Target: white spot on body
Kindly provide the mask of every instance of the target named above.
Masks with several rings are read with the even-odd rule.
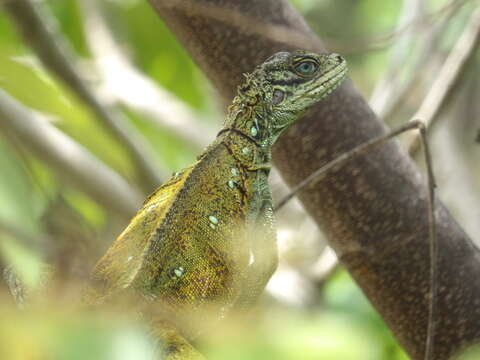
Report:
[[[209,220],[212,224],[217,225],[219,221],[216,217],[211,215],[210,217],[209,215]]]
[[[254,262],[255,261],[253,252],[250,249],[249,258],[249,264],[248,264],[249,266],[253,264]]]
[[[183,275],[184,271],[184,268],[182,267],[177,267],[179,268],[175,268],[173,272],[174,272],[175,276],[179,278]]]
[[[157,295],[155,294],[148,294],[143,296],[145,297],[145,298],[150,301],[153,301],[157,299]]]

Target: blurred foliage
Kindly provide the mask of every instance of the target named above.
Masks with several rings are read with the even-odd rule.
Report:
[[[67,360],[95,359],[110,360],[152,360],[153,352],[152,340],[148,338],[147,329],[117,314],[103,313],[99,314],[65,310],[61,312],[51,310],[37,309],[19,313],[12,308],[0,308],[0,315],[3,321],[0,325],[0,359],[25,360],[44,359]]]
[[[470,347],[459,356],[458,355],[458,360],[475,360],[480,358],[480,347],[477,345],[478,346],[474,346]]]
[[[11,264],[27,282],[34,284],[39,281],[43,260],[56,265],[66,282],[73,281],[67,289],[75,288],[78,280],[85,277],[102,252],[125,225],[110,211],[56,176],[48,167],[27,151],[8,133],[0,132],[0,268]],[[407,358],[374,310],[347,274],[341,270],[318,289],[320,302],[313,307],[294,308],[271,301],[265,305],[246,331],[228,330],[220,340],[200,344],[212,359],[331,359],[399,360]],[[151,359],[152,347],[144,328],[132,319],[119,319],[119,314],[104,314],[100,317],[73,310],[67,311],[45,301],[43,307],[21,312],[14,309],[5,284],[0,283],[0,359],[18,360],[43,359]],[[14,26],[5,14],[0,11],[0,87],[25,105],[42,113],[56,126],[129,181],[135,183],[134,165],[129,161],[124,148],[98,123],[89,110],[67,88],[48,73],[17,34]],[[196,110],[199,121],[212,123],[219,118],[221,105],[207,80],[145,0],[110,0],[103,3],[108,21],[115,34],[117,42],[140,71]],[[366,49],[369,41],[394,31],[402,2],[398,0],[292,0],[293,4],[305,15],[310,24],[326,41],[331,48],[348,48],[353,44],[365,44],[365,50],[356,46],[354,52],[345,52],[351,68],[350,74],[362,93],[369,94],[388,64],[388,52],[396,37],[373,51]],[[79,0],[46,0],[46,4],[55,16],[60,30],[76,52],[79,68],[86,69],[93,86],[98,81],[89,47],[84,35],[86,28]],[[194,148],[130,110],[123,109],[124,113],[155,150],[156,160],[175,169],[188,165],[196,156]],[[463,28],[469,11],[468,7],[452,20],[443,42],[445,52],[450,48]],[[446,3],[442,0],[432,0],[427,3],[430,12]]]

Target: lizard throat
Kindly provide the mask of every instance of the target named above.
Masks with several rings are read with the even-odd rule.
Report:
[[[268,144],[262,143],[241,131],[241,130],[233,128],[224,128],[219,133],[217,137],[218,141],[224,145],[228,149],[230,153],[239,163],[244,168],[249,171],[260,170],[267,170],[267,174],[271,166],[270,164],[271,158],[271,148]]]
[[[253,143],[256,146],[260,147],[263,145],[257,141],[257,140],[240,130],[235,128],[227,127],[228,128],[224,128],[218,132],[217,137],[225,133],[231,132],[235,134],[239,135]]]

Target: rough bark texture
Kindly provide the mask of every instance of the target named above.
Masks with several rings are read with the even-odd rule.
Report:
[[[370,153],[333,172],[299,196],[308,211],[328,236],[330,242],[342,261],[412,358],[422,359],[427,326],[429,282],[429,256],[426,190],[423,177],[405,154],[395,143],[391,142],[375,152]],[[150,0],[154,7],[216,87],[226,103],[230,101],[243,73],[248,71],[278,50],[301,48],[317,51],[326,51],[302,18],[285,0],[198,0],[194,1]],[[289,185],[295,185],[319,167],[341,153],[368,139],[383,133],[385,129],[350,82],[346,82],[336,92],[293,127],[278,143],[274,152],[275,163]],[[440,262],[437,331],[434,341],[434,359],[445,359],[480,339],[480,274],[479,251],[440,203],[436,209]]]

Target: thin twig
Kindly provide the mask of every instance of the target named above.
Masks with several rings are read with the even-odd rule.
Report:
[[[430,272],[430,292],[428,311],[428,320],[425,347],[425,360],[433,360],[434,347],[435,343],[436,323],[436,306],[438,295],[438,247],[435,220],[435,195],[434,193],[436,185],[432,165],[431,153],[428,144],[426,134],[426,127],[419,120],[415,120],[409,123],[416,125],[414,126],[419,129],[421,139],[423,146],[425,162],[427,167],[428,191],[428,213],[429,235]]]
[[[387,68],[382,77],[378,82],[370,97],[369,104],[378,116],[382,118],[382,113],[389,103],[393,93],[398,89],[402,79],[399,75],[406,66],[411,53],[410,51],[412,44],[415,40],[414,27],[407,27],[406,31],[402,33],[403,36],[398,38],[392,47],[389,52],[389,63]],[[405,25],[416,21],[425,16],[425,11],[423,1],[419,0],[404,0],[402,10],[398,20],[397,29],[402,29]]]
[[[453,49],[444,63],[429,92],[417,112],[412,118],[415,119],[421,119],[427,129],[434,122],[452,91],[458,84],[459,80],[466,69],[469,59],[474,55],[480,39],[480,7],[478,7],[471,16],[470,20]],[[417,151],[419,143],[419,136],[416,134],[411,136],[408,142],[408,148],[411,155]]]
[[[139,134],[118,111],[101,103],[74,66],[74,56],[66,41],[56,29],[54,18],[48,13],[44,7],[34,4],[32,0],[17,0],[3,2],[4,7],[13,19],[24,39],[32,48],[45,66],[68,86],[72,89],[74,93],[90,107],[96,116],[126,149],[137,169],[142,187],[148,193],[162,181],[155,163],[154,158],[146,143]]]
[[[439,41],[449,28],[452,19],[466,2],[457,2],[440,22],[434,24],[427,30],[423,36],[420,36],[420,42],[417,47],[420,52],[417,56],[406,80],[395,87],[383,107],[378,108],[376,112],[381,119],[382,117],[387,124],[390,119],[405,99],[419,83],[419,75],[423,74],[426,67],[437,59],[431,55],[437,52]]]
[[[202,125],[200,116],[185,103],[153,81],[135,67],[118,45],[103,15],[103,11],[99,2],[95,0],[85,0],[80,3],[85,19],[84,34],[93,55],[103,82],[102,86],[115,101],[121,103],[139,113],[163,130],[167,130],[175,136],[198,149],[202,149],[214,138],[215,134],[212,130]]]
[[[373,36],[368,39],[356,39],[352,42],[344,43],[335,43],[335,41],[326,41],[330,49],[333,51],[348,55],[383,49],[393,42],[397,37],[402,36],[404,32],[408,31],[411,27],[417,32],[423,31],[424,27],[428,26],[436,17],[441,16],[446,12],[451,11],[451,9],[460,7],[469,2],[478,1],[476,0],[451,0],[439,9],[420,18],[414,21],[407,23],[402,27],[379,35]]]
[[[110,211],[124,218],[130,218],[138,208],[142,200],[143,196],[114,171],[106,166],[84,148],[48,122],[37,113],[19,103],[2,90],[0,88],[0,127],[18,140],[36,156],[45,162],[61,177],[65,178],[79,189]]]
[[[329,171],[342,165],[356,157],[366,153],[372,149],[405,132],[415,129],[419,130],[424,148],[424,154],[427,167],[428,208],[429,242],[430,264],[430,283],[428,307],[428,319],[426,340],[425,347],[425,360],[434,360],[432,358],[436,325],[436,307],[438,288],[437,274],[438,248],[436,232],[434,211],[435,207],[435,202],[434,190],[436,186],[432,165],[430,149],[426,139],[426,128],[420,120],[415,120],[403,125],[387,134],[378,137],[364,143],[339,156],[335,159],[321,167],[292,189],[289,195],[284,197],[275,208],[275,213],[279,210],[294,196],[309,185],[313,184]]]
[[[387,134],[378,137],[370,140],[342,154],[333,160],[322,166],[306,178],[301,182],[291,189],[290,193],[281,200],[275,207],[275,212],[279,211],[286,203],[307,186],[315,183],[321,179],[321,175],[324,175],[334,168],[341,165],[362,154],[366,153],[370,150],[384,143],[400,134],[413,129],[417,129],[423,125],[417,120],[416,120],[403,125]]]

